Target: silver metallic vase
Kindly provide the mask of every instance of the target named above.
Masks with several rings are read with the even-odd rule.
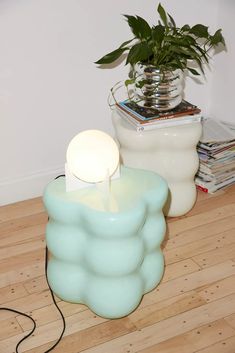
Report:
[[[172,71],[168,71],[162,72],[154,66],[150,65],[146,65],[139,63],[141,64],[136,64],[134,68],[136,79],[134,90],[134,95],[138,105],[145,107],[149,107],[163,111],[170,110],[174,108],[181,103],[183,95],[183,72],[179,69]]]

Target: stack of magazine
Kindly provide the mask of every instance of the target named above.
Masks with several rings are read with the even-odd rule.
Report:
[[[198,150],[200,162],[199,169],[195,179],[195,182],[199,189],[209,193],[213,193],[220,189],[222,189],[235,183],[235,125],[228,123],[218,121],[208,118],[203,120],[203,133],[198,146]]]
[[[158,128],[168,127],[177,125],[181,125],[189,123],[201,121],[200,109],[196,106],[184,100],[176,107],[172,110],[161,112],[157,110],[152,108],[142,107],[135,102],[130,100],[126,100],[116,104],[116,109],[119,115],[123,119],[132,125],[137,131],[150,130]]]

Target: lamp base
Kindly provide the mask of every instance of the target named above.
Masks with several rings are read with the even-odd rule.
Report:
[[[74,176],[70,171],[68,167],[68,165],[66,162],[65,167],[65,172],[66,188],[66,192],[74,191],[77,190],[93,186],[95,184],[83,181],[80,179]],[[118,166],[115,172],[110,178],[111,180],[120,178],[120,166]],[[99,184],[98,182],[97,184]]]

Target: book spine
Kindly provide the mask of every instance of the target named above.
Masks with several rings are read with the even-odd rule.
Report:
[[[159,128],[163,128],[176,126],[194,123],[202,121],[201,120],[201,114],[200,114],[193,116],[187,116],[180,118],[174,119],[170,119],[158,120],[150,122],[143,124],[139,123],[137,120],[132,118],[132,117],[122,110],[117,108],[116,111],[118,115],[128,123],[132,125],[136,130],[137,132],[141,132],[145,131],[152,130]]]
[[[160,113],[150,118],[145,118],[137,112],[134,110],[125,105],[126,100],[125,102],[120,102],[116,104],[116,107],[123,112],[127,114],[137,121],[138,123],[142,124],[146,124],[146,123],[158,120],[158,121],[165,120],[170,120],[180,118],[184,116],[199,114],[201,112],[199,108],[195,107],[193,109],[186,111],[182,111],[171,113]]]
[[[145,131],[152,130],[160,128],[164,128],[171,127],[180,126],[188,124],[196,123],[201,121],[201,118],[199,117],[195,117],[194,119],[186,120],[170,121],[159,123],[161,122],[150,124],[144,124],[138,125],[132,124],[135,125],[137,131]]]
[[[199,114],[189,114],[187,115],[185,114],[181,116],[180,115],[174,116],[163,117],[144,121],[142,120],[137,119],[134,115],[134,114],[129,113],[123,109],[121,109],[117,104],[116,109],[121,115],[122,116],[127,118],[134,123],[139,126],[143,125],[144,126],[148,126],[168,123],[176,122],[174,123],[185,121],[187,120],[191,122],[194,121],[201,121],[202,116],[198,113]]]
[[[131,117],[130,117],[126,115],[121,111],[118,110],[117,112],[118,114],[121,118],[122,119],[128,123],[133,127],[134,127],[136,131],[143,131],[143,129],[140,129],[140,128],[135,121],[132,120]]]
[[[168,127],[190,124],[196,123],[201,121],[201,116],[190,117],[189,121],[185,119],[177,121],[166,121],[158,122],[150,124],[139,124],[129,116],[118,110],[117,111],[117,112],[119,116],[133,127],[134,127],[137,132],[150,131],[148,130],[162,129]]]
[[[197,189],[198,189],[206,193],[208,193],[209,192],[207,188],[205,187],[199,186],[201,185],[196,185]]]

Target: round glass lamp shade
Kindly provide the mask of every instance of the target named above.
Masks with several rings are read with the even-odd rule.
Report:
[[[113,139],[107,134],[98,130],[87,130],[76,135],[71,141],[68,147],[66,156],[68,167],[71,173],[78,178],[84,181],[93,183],[102,181],[106,179],[107,175],[112,176],[116,170],[119,164],[119,150],[117,145]]]

